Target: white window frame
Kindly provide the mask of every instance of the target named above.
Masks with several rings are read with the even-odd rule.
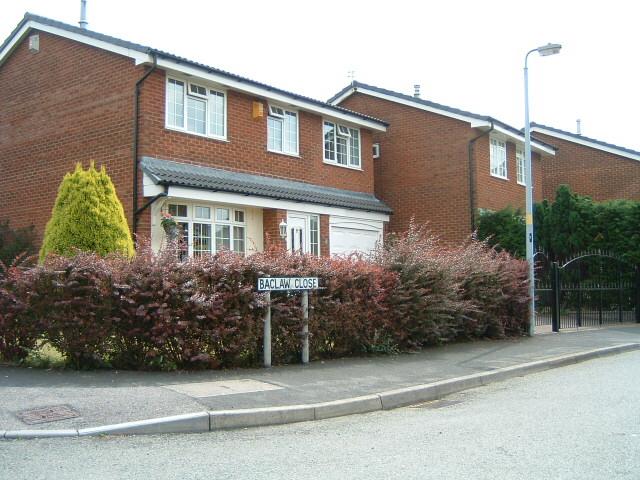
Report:
[[[269,147],[269,123],[267,118],[267,150],[270,152],[294,156],[299,156],[300,144],[300,119],[299,112],[295,110],[289,109],[276,105],[269,104],[269,112],[268,116],[281,120],[281,136],[280,141],[282,146],[281,150]],[[296,139],[295,150],[291,151],[286,148],[289,142],[287,130],[285,124],[287,114],[296,116]]]
[[[187,207],[187,217],[174,217],[177,223],[188,223],[188,231],[187,252],[189,257],[194,257],[194,233],[195,229],[194,224],[206,224],[210,225],[210,241],[211,249],[210,254],[213,255],[217,253],[216,242],[216,225],[225,225],[230,227],[230,250],[245,256],[247,252],[247,216],[245,208],[238,208],[229,205],[213,204],[202,202],[186,202],[179,199],[169,199],[163,206],[163,211],[168,212],[170,205],[183,205]],[[235,241],[240,239],[235,237],[235,227],[243,227],[243,232],[242,243],[244,247],[244,251],[240,252],[234,251]],[[216,220],[216,208],[228,209],[230,217],[229,221],[222,221]],[[196,207],[205,207],[210,209],[210,219],[196,217]],[[243,212],[244,221],[240,222],[236,221],[236,211]]]
[[[311,249],[312,248],[311,237],[311,219],[314,218],[317,220],[317,232],[318,236],[317,241],[317,249],[316,256],[321,256],[321,223],[319,214],[313,214],[294,211],[287,211],[287,224],[290,224],[289,219],[293,217],[304,219],[305,225],[303,253],[308,254],[314,254]]]
[[[498,178],[508,180],[508,171],[507,167],[508,163],[507,152],[507,144],[505,140],[499,137],[491,136],[490,139],[490,170],[491,176]],[[503,158],[497,158],[499,154]]]
[[[219,87],[210,85],[206,82],[192,81],[177,76],[167,75],[165,83],[165,128],[193,135],[227,141],[227,119],[228,115],[227,100],[227,92]],[[170,108],[168,91],[170,81],[180,82],[184,85],[183,104],[183,127],[170,124],[169,114]],[[201,100],[205,100],[205,133],[203,134],[188,129],[187,113],[188,107],[188,97],[196,98]],[[212,132],[211,125],[211,119],[213,106],[216,98],[221,95],[223,98],[223,134],[219,135]],[[206,95],[191,92],[191,85],[205,89]]]
[[[525,157],[524,150],[519,147],[516,147],[516,179],[518,184],[525,186],[526,184],[526,172]]]
[[[372,146],[372,155],[374,159],[378,159],[380,156],[380,143],[373,143]]]
[[[332,165],[355,170],[362,170],[362,134],[360,129],[339,124],[333,120],[323,119],[322,130],[323,162]],[[325,147],[325,135],[324,128],[327,123],[332,124],[334,128],[333,131],[334,159],[327,158],[327,151]],[[337,161],[338,156],[337,147],[337,137],[341,137],[347,140],[347,164],[342,164]],[[357,132],[358,144],[358,152],[357,165],[353,165],[352,148],[352,143],[354,140],[354,136],[351,131]],[[349,135],[340,134],[340,130],[347,128]]]

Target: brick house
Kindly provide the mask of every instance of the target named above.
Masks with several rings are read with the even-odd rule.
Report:
[[[322,255],[370,250],[382,237],[384,223],[388,221],[392,209],[374,196],[372,134],[386,131],[386,122],[286,91],[154,49],[27,13],[0,48],[0,201],[4,208],[0,215],[17,227],[33,224],[40,238],[50,214],[60,180],[76,163],[104,165],[113,180],[133,232],[139,237],[150,237],[153,246],[158,249],[166,239],[160,224],[161,212],[170,212],[183,225],[190,255],[226,248],[248,253],[265,249],[267,238],[290,249]],[[281,240],[280,227],[287,233]]]
[[[531,129],[540,140],[552,145],[557,149],[555,158],[543,158],[542,164],[543,186],[543,197],[553,201],[558,186],[562,184],[569,185],[572,191],[584,195],[588,195],[595,200],[600,201],[618,199],[626,199],[640,201],[640,152],[544,125],[532,123]]]
[[[376,158],[374,162],[375,182],[375,194],[395,210],[388,227],[393,231],[404,231],[413,217],[417,223],[428,223],[432,231],[448,243],[460,243],[475,230],[478,212],[484,210],[497,210],[510,206],[524,209],[525,199],[524,172],[524,136],[521,131],[494,118],[442,105],[413,96],[403,94],[354,81],[328,101],[333,104],[382,119],[389,123],[387,131],[374,131],[373,138]],[[532,141],[532,158],[534,185],[534,201],[542,200],[541,177],[541,159],[553,158],[554,148],[540,141]]]

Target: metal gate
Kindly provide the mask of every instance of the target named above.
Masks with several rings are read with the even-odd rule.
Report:
[[[560,329],[596,326],[626,322],[640,322],[640,267],[630,264],[618,257],[599,252],[585,254],[575,257],[564,263],[549,261],[544,253],[538,252],[534,258],[536,262],[536,326],[550,325],[555,333]]]

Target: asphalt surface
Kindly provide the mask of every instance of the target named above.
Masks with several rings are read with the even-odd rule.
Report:
[[[300,424],[204,434],[37,440],[0,443],[0,478],[23,479],[146,479],[150,478],[309,479],[391,478],[414,479],[570,479],[591,480],[640,478],[640,415],[636,412],[640,394],[640,352],[631,352],[514,379],[457,394],[441,401],[395,410]]]
[[[0,366],[0,430],[84,428],[201,411],[304,404],[342,399],[446,379],[576,352],[626,343],[640,342],[640,328],[634,325],[615,328],[538,336],[513,340],[487,341],[450,345],[413,354],[346,359],[312,363],[307,366],[293,365],[263,369],[170,373],[99,371],[92,372],[52,371]],[[197,398],[171,389],[180,384],[232,380],[255,380],[282,388],[274,390]],[[56,405],[67,405],[79,413],[80,417],[35,425],[27,425],[16,416],[23,410]]]

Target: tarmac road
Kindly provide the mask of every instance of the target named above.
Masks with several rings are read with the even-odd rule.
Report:
[[[640,352],[630,352],[520,378],[461,393],[432,404],[316,422],[246,430],[187,435],[6,441],[0,444],[0,479],[160,479],[169,478],[306,479],[391,478],[414,479],[636,479],[640,478],[640,381]]]

